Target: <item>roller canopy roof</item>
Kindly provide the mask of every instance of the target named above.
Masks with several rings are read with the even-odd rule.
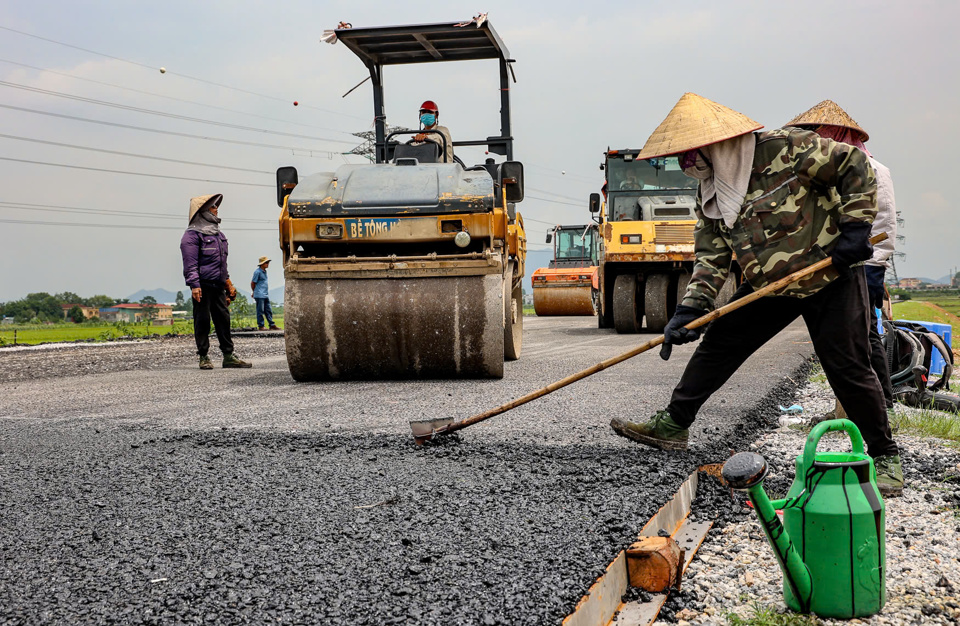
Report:
[[[509,53],[498,35],[489,22],[485,21],[478,27],[473,21],[460,26],[456,23],[448,23],[383,27],[339,29],[335,31],[338,40],[348,47],[367,65],[387,65],[484,59],[500,59],[505,61],[509,59]]]

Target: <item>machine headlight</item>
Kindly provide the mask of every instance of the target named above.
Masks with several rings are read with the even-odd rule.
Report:
[[[342,225],[338,223],[321,223],[316,225],[316,234],[318,238],[341,238],[343,230]]]
[[[621,244],[642,244],[642,235],[638,234],[632,234],[630,235],[621,235]]]
[[[467,246],[471,243],[471,238],[469,234],[465,231],[460,231],[455,235],[454,241],[456,245],[462,248]]]

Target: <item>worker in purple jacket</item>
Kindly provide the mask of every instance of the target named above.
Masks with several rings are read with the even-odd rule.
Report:
[[[231,337],[229,303],[236,298],[236,290],[230,280],[227,266],[228,244],[226,236],[219,229],[218,209],[222,199],[221,193],[191,198],[188,225],[180,244],[186,285],[191,288],[193,300],[195,338],[198,350],[200,369],[209,370],[214,368],[208,356],[210,324],[212,319],[223,357],[222,368],[250,368],[251,364],[240,359],[234,353],[234,345]]]

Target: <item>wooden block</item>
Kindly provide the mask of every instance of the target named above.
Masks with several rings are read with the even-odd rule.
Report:
[[[626,549],[629,585],[654,593],[660,593],[673,586],[679,586],[684,560],[684,553],[675,540],[669,537],[644,537]]]

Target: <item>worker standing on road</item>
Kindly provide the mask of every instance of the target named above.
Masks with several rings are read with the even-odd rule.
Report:
[[[231,335],[229,303],[236,298],[236,290],[230,280],[227,266],[228,244],[226,236],[220,231],[218,211],[222,198],[221,194],[193,197],[190,202],[188,225],[180,244],[185,282],[191,289],[194,305],[194,328],[199,357],[199,368],[206,370],[213,369],[213,365],[208,356],[210,324],[212,319],[223,357],[222,368],[250,368],[251,364],[240,359],[234,353],[234,346]]]
[[[437,131],[442,134],[446,141],[444,147],[444,140],[435,133],[427,133],[421,132],[414,136],[413,141],[418,142],[429,141],[438,144],[440,153],[440,163],[454,163],[454,148],[451,134],[447,128],[438,124],[439,116],[439,109],[435,102],[428,100],[422,103],[419,112],[419,120],[424,130]]]
[[[264,317],[269,325],[269,330],[280,330],[274,323],[272,309],[270,304],[267,271],[271,260],[266,255],[259,258],[257,269],[254,272],[251,283],[251,288],[253,297],[256,303],[256,310],[258,330],[265,330],[265,322]]]
[[[734,300],[831,255],[833,265],[784,288],[777,296],[765,297],[712,322],[688,364],[667,408],[641,423],[614,418],[610,424],[619,435],[662,449],[686,449],[689,429],[702,405],[754,352],[801,315],[804,320],[827,377],[835,393],[862,434],[876,465],[878,487],[887,496],[902,492],[903,478],[898,448],[892,438],[880,384],[869,363],[868,324],[866,282],[861,263],[873,255],[869,234],[876,212],[877,187],[873,171],[863,151],[800,129],[781,129],[755,134],[763,126],[739,113],[691,93],[685,94],[647,141],[638,160],[678,154],[685,173],[700,180],[695,208],[698,219],[695,231],[696,262],[686,294],[665,329],[661,358],[668,359],[673,345],[698,340],[701,330],[683,327],[713,309],[717,293],[727,279],[734,252],[746,278],[734,296]]]
[[[864,265],[869,297],[869,311],[871,319],[869,337],[871,350],[870,355],[871,364],[881,384],[888,413],[892,412],[894,404],[891,380],[886,355],[878,329],[878,320],[876,309],[882,308],[884,296],[884,278],[890,259],[894,252],[897,232],[897,219],[893,183],[889,169],[873,157],[864,145],[870,136],[840,106],[830,100],[825,100],[791,120],[786,126],[809,129],[821,136],[855,146],[865,153],[876,174],[877,186],[877,215],[872,225],[871,236],[884,232],[889,236],[886,240],[875,245],[873,255]]]

